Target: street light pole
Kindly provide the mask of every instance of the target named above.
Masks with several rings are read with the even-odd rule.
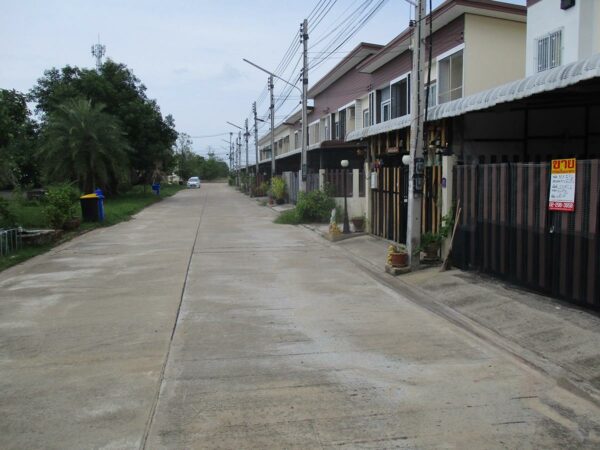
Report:
[[[260,186],[259,185],[259,176],[258,178],[259,170],[259,163],[258,140],[258,134],[257,121],[258,123],[257,113],[256,102],[253,102],[253,108],[252,106],[254,118],[254,128],[255,150],[255,179],[256,187]]]
[[[302,134],[303,137],[302,142],[302,154],[306,155],[306,120],[303,119],[306,115],[306,96],[303,91],[295,85],[256,64],[244,58],[243,61],[268,74],[269,76],[270,105],[271,117],[271,138],[272,176],[275,174],[275,162],[274,139],[274,107],[273,84],[273,78],[276,78],[291,86],[300,92],[300,95],[304,98],[302,103],[303,107]],[[306,76],[306,83],[308,83],[307,74],[308,72],[306,68],[305,76],[303,73],[303,81]],[[306,40],[308,37],[306,34]],[[305,41],[305,47],[307,45]],[[305,60],[306,58],[306,52],[305,54]],[[303,160],[305,161],[305,155]]]

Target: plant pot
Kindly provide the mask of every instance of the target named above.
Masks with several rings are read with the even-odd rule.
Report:
[[[352,221],[354,228],[355,231],[358,232],[364,232],[365,222],[364,218],[353,218]]]
[[[81,218],[71,218],[66,220],[63,224],[62,229],[66,231],[71,231],[76,229],[80,226],[81,222]]]
[[[408,253],[390,253],[390,261],[392,266],[395,267],[406,267],[408,264]]]
[[[438,257],[438,253],[440,246],[437,244],[430,244],[424,247],[425,258],[429,260],[436,260]]]

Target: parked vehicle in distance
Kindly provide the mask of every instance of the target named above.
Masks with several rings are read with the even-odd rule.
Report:
[[[187,187],[190,188],[200,188],[200,181],[199,177],[195,176],[194,177],[190,177],[187,182]]]

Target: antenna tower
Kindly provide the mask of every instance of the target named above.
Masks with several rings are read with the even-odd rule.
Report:
[[[91,53],[96,59],[96,68],[98,71],[101,69],[102,63],[102,58],[105,54],[106,50],[106,46],[100,44],[100,40],[98,35],[98,43],[94,45],[92,45],[91,49]]]

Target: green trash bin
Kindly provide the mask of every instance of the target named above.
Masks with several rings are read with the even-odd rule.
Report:
[[[87,194],[80,197],[80,201],[82,213],[82,217],[83,221],[90,222],[96,222],[100,221],[99,206],[100,197],[96,194]]]

